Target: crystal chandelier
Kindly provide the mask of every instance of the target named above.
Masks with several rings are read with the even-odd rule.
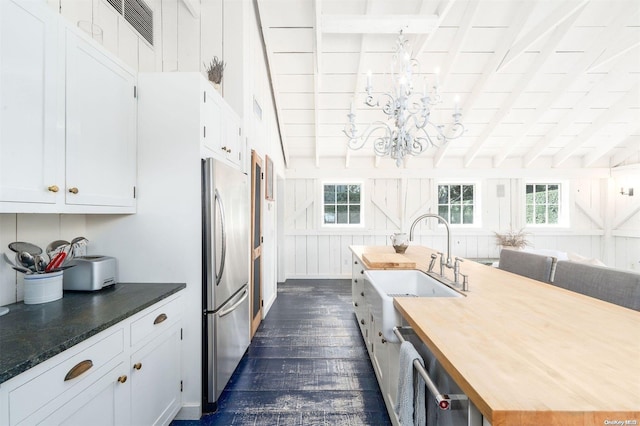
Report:
[[[347,116],[349,120],[342,132],[349,138],[348,147],[354,150],[359,150],[372,138],[375,155],[394,157],[397,167],[401,166],[406,155],[418,155],[423,152],[430,146],[440,146],[450,140],[459,138],[466,130],[460,120],[459,100],[455,99],[453,122],[446,125],[432,123],[431,118],[431,108],[442,102],[438,89],[437,71],[433,90],[429,91],[425,80],[423,93],[414,92],[412,78],[415,71],[419,72],[419,62],[411,57],[407,43],[401,30],[396,44],[391,66],[392,91],[383,93],[375,101],[372,92],[372,76],[370,70],[367,75],[366,98],[365,104],[370,107],[377,107],[383,104],[382,111],[388,116],[387,121],[374,121],[362,133],[356,128],[354,107],[352,102],[350,112]]]

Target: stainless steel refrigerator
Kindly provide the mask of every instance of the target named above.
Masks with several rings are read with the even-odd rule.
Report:
[[[249,276],[249,242],[248,238],[250,222],[249,191],[247,175],[217,160],[209,158],[202,161],[203,272],[203,346],[203,410],[212,411],[216,409],[218,399],[250,343],[250,320],[248,280]]]

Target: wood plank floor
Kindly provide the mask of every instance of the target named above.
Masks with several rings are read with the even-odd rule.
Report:
[[[218,412],[203,416],[200,421],[173,421],[173,426],[213,425],[391,425],[365,346],[356,323],[351,302],[351,280],[288,280],[278,286],[278,298],[260,326],[248,350],[218,401]]]

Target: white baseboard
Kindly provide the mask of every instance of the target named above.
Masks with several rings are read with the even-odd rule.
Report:
[[[196,404],[192,405],[183,405],[176,416],[174,420],[199,420],[202,415],[202,409],[200,404]]]

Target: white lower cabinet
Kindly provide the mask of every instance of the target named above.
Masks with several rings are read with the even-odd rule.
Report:
[[[180,351],[181,330],[178,323],[151,343],[145,345],[131,357],[131,425],[155,425],[168,424],[176,415],[181,405],[180,392],[181,392]]]
[[[181,407],[181,343],[180,296],[172,296],[82,342],[0,385],[0,425],[109,425],[113,426],[130,425],[168,425]]]

